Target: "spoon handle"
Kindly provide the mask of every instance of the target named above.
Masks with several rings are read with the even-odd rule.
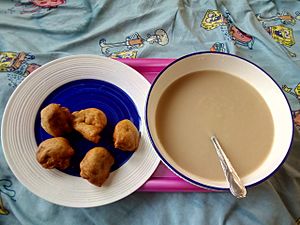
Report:
[[[227,181],[228,181],[230,190],[233,195],[238,198],[242,198],[246,197],[247,192],[245,187],[237,174],[229,160],[220,145],[216,137],[212,135],[211,140],[217,153],[219,159]]]

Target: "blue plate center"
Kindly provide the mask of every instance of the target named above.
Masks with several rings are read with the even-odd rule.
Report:
[[[52,136],[45,132],[41,126],[40,112],[43,108],[52,103],[56,103],[68,108],[72,112],[88,108],[97,108],[102,110],[106,114],[108,122],[107,125],[100,134],[101,138],[99,143],[95,144],[83,138],[80,134],[75,131],[66,137],[75,151],[75,154],[72,159],[70,167],[62,172],[76,176],[80,176],[80,171],[79,164],[85,155],[91,148],[99,146],[104,147],[109,150],[115,159],[115,162],[111,169],[112,172],[120,167],[129,160],[133,153],[131,152],[125,152],[115,148],[113,144],[113,133],[115,125],[120,121],[124,119],[130,119],[139,130],[140,124],[140,118],[136,106],[128,94],[115,85],[105,81],[90,79],[84,79],[82,80],[78,80],[67,83],[54,90],[43,102],[36,117],[35,124],[35,137],[38,146],[43,141],[52,137]]]

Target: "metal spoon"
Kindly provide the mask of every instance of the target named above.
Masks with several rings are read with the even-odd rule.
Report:
[[[220,145],[216,137],[217,136],[212,136],[211,139],[212,142],[216,151],[222,167],[224,174],[229,185],[230,190],[233,195],[238,198],[242,198],[246,197],[247,192],[245,187],[234,169],[226,155]]]

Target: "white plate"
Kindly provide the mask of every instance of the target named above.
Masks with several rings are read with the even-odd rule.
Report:
[[[20,84],[10,98],[5,110],[2,122],[2,144],[5,157],[11,169],[20,182],[36,195],[50,202],[61,205],[73,207],[89,207],[98,206],[114,202],[127,196],[139,188],[152,174],[159,163],[159,159],[152,147],[146,131],[144,116],[144,110],[146,98],[150,85],[143,76],[128,66],[124,64],[114,60],[98,56],[86,55],[78,55],[58,59],[46,64],[35,71]],[[109,178],[101,188],[91,185],[85,180],[79,177],[69,175],[55,169],[49,170],[42,168],[36,160],[37,143],[35,138],[34,127],[36,116],[40,106],[47,96],[56,89],[66,83],[82,79],[96,79],[106,81],[114,84],[126,92],[134,102],[141,118],[140,125],[141,141],[138,149],[126,163],[118,169],[111,173]]]

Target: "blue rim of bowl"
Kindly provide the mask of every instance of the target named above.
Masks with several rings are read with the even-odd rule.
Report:
[[[169,67],[178,62],[186,58],[196,55],[213,54],[224,55],[237,58],[247,62],[251,64],[260,70],[273,81],[281,92],[285,99],[290,111],[290,120],[292,124],[292,135],[288,149],[285,156],[280,163],[269,175],[262,179],[252,184],[246,185],[247,188],[255,186],[265,181],[275,174],[285,161],[290,151],[293,140],[294,132],[294,127],[291,107],[289,103],[287,98],[284,93],[281,89],[279,84],[263,69],[254,63],[242,57],[228,53],[216,52],[205,51],[201,52],[196,52],[189,54],[183,56],[179,58],[172,62],[163,69],[154,80],[147,95],[145,110],[145,119],[147,131],[150,140],[156,152],[164,164],[169,168],[176,174],[188,182],[197,186],[202,187],[208,189],[219,191],[226,191],[230,188],[224,188],[216,187],[200,183],[190,178],[182,173],[176,169],[163,157],[155,143],[153,139],[149,128],[148,119],[148,114],[147,112],[149,100],[152,90],[156,83],[162,75]]]

